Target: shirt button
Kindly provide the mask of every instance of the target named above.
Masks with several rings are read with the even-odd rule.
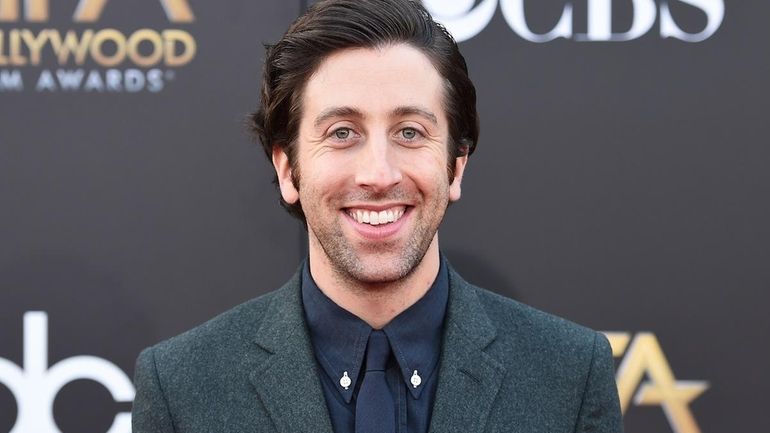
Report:
[[[414,388],[417,388],[421,383],[421,378],[418,374],[417,370],[414,370],[413,374],[411,377],[410,381]]]
[[[347,391],[351,383],[351,379],[349,378],[348,373],[347,371],[344,371],[343,375],[339,382],[342,387]]]

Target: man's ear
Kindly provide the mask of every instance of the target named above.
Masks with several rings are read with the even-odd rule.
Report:
[[[454,177],[449,187],[449,201],[454,202],[460,199],[461,195],[461,183],[465,168],[467,164],[468,160],[468,155],[464,155],[456,158],[455,164]]]
[[[274,145],[272,152],[272,160],[277,176],[279,188],[284,201],[290,204],[296,203],[299,199],[299,193],[292,180],[292,169],[288,157],[285,152],[280,146]]]

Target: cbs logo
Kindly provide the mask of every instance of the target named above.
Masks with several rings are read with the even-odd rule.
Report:
[[[633,18],[631,28],[625,32],[615,33],[612,28],[612,0],[588,0],[587,33],[573,33],[573,3],[566,3],[556,25],[548,33],[535,33],[529,27],[525,13],[524,0],[499,0],[500,7],[503,17],[514,32],[526,40],[539,43],[548,42],[558,38],[572,39],[578,41],[628,41],[641,37],[652,29],[659,11],[660,19],[660,37],[665,38],[673,38],[688,42],[699,42],[709,38],[719,29],[724,17],[724,0],[660,0],[660,4],[657,8],[655,0],[632,0]],[[468,40],[480,33],[490,22],[496,11],[498,0],[473,0],[421,0],[425,7],[437,21],[442,23],[458,42]],[[669,6],[670,1],[680,2],[700,10],[706,15],[707,23],[704,29],[698,33],[687,33],[676,23]],[[529,4],[536,5],[537,1]]]

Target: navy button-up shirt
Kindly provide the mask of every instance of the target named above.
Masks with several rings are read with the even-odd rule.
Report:
[[[392,349],[392,355],[386,371],[386,377],[395,403],[397,433],[427,433],[438,380],[438,365],[444,319],[448,297],[448,277],[446,267],[442,259],[439,272],[432,286],[424,296],[383,328]],[[320,380],[333,427],[335,433],[354,433],[356,397],[362,381],[366,345],[372,329],[366,322],[334,303],[317,286],[311,276],[308,261],[305,263],[302,279],[302,294],[305,313],[316,358],[321,368]],[[340,381],[346,372],[350,382],[346,389]],[[420,379],[420,384],[413,387],[412,376],[416,373]]]

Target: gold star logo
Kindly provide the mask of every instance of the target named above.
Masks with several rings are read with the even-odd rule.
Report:
[[[636,405],[660,405],[668,418],[672,428],[677,433],[700,433],[700,429],[689,407],[690,403],[708,389],[708,383],[704,381],[677,381],[655,335],[647,332],[636,335],[627,351],[626,348],[630,340],[630,333],[607,333],[615,357],[625,356],[618,369],[616,377],[622,412],[625,413],[632,399]],[[650,379],[643,382],[645,375]],[[633,390],[639,388],[635,396]]]

